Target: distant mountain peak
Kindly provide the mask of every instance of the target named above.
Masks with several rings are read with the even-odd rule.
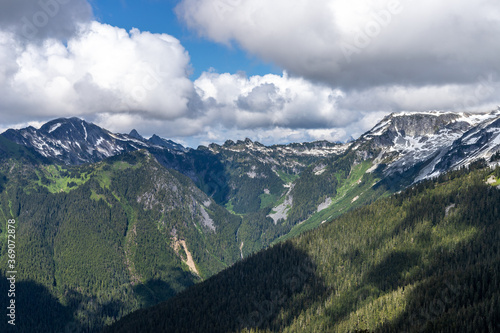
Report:
[[[385,117],[369,131],[364,134],[354,142],[353,149],[364,151],[367,158],[375,158],[373,163],[383,165],[385,176],[400,174],[411,183],[427,178],[436,176],[451,169],[469,164],[480,158],[489,159],[494,153],[500,149],[500,112],[497,110],[487,113],[450,112],[444,111],[408,112],[393,113]],[[376,152],[374,156],[368,152]]]
[[[188,150],[188,149],[181,145],[171,140],[166,139],[159,136],[155,134],[153,134],[153,135],[147,142],[154,145],[169,149],[176,151],[180,151],[184,152]]]
[[[223,147],[231,147],[237,144],[232,140],[226,140],[223,145]]]
[[[444,128],[448,128],[452,130],[458,129],[461,131],[470,126],[474,126],[487,120],[492,119],[498,116],[498,112],[482,113],[453,112],[449,111],[437,111],[416,112],[404,112],[392,113],[386,116],[369,131],[362,136],[366,139],[388,135],[393,138],[396,136],[407,136],[416,137],[434,135]]]
[[[128,135],[133,138],[144,141],[146,140],[136,131],[138,130],[133,129]]]
[[[17,130],[9,129],[1,135],[14,142],[28,147],[32,147],[43,156],[48,158],[52,158],[66,164],[75,164],[92,163],[97,162],[105,158],[126,152],[147,148],[158,148],[158,146],[175,151],[186,151],[186,148],[172,141],[153,136],[157,140],[155,144],[146,140],[134,129],[129,135],[115,134],[94,124],[76,117],[69,118],[57,118],[46,123],[38,129],[31,127]]]

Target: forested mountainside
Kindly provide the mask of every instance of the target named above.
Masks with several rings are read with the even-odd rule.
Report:
[[[163,301],[185,288],[226,268],[241,257],[235,235],[242,220],[223,209],[194,185],[189,178],[164,168],[145,150],[120,155],[92,165],[64,166],[44,163],[44,158],[17,145],[0,139],[0,149],[3,153],[0,162],[0,243],[1,287],[8,291],[4,270],[7,266],[7,220],[15,219],[15,240],[17,279],[17,330],[25,332],[61,332],[68,329],[94,332],[131,311]]]
[[[190,288],[164,303],[132,313],[104,331],[111,332],[498,332],[500,327],[500,211],[497,206],[500,201],[500,169],[485,168],[485,162],[475,162],[470,168],[443,174],[438,179],[424,181],[400,193],[347,213],[311,231],[262,251],[243,260],[209,279]]]

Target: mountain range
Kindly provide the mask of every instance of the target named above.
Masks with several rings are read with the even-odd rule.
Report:
[[[434,111],[395,113],[388,115],[358,139],[345,143],[323,141],[266,146],[248,139],[188,148],[156,135],[146,139],[133,129],[129,134],[114,133],[78,118],[61,118],[50,121],[39,128],[10,129],[0,135],[0,215],[17,221],[20,284],[26,289],[43,294],[34,312],[30,297],[21,298],[20,316],[32,316],[33,320],[24,322],[25,329],[52,332],[76,329],[97,331],[132,311],[164,301],[188,287],[210,278],[268,247],[273,248],[322,225],[331,225],[332,221],[363,206],[392,198],[393,194],[456,170],[478,165],[495,167],[500,159],[500,110],[482,114]],[[0,264],[6,268],[6,237],[0,237]],[[5,225],[1,225],[0,236],[6,235]],[[55,310],[59,317],[47,314]]]
[[[361,160],[373,159],[375,165],[383,165],[384,175],[403,174],[415,166],[420,170],[411,181],[414,182],[438,175],[442,172],[468,164],[480,158],[490,159],[500,144],[500,109],[489,113],[479,114],[460,112],[410,112],[394,113],[387,116],[361,137],[346,144],[323,141],[283,145],[266,146],[248,139],[235,142],[229,140],[223,145],[212,144],[207,147],[199,146],[196,151],[208,151],[213,155],[224,155],[224,153],[233,152],[246,157],[253,156],[258,163],[273,165],[274,169],[282,169],[293,174],[299,173],[317,159],[343,155],[347,150],[355,151]],[[135,129],[128,134],[114,133],[78,118],[61,118],[50,121],[39,128],[29,127],[18,130],[9,129],[0,135],[18,144],[35,149],[41,155],[67,165],[76,165],[98,162],[108,157],[127,152],[143,149],[155,152],[162,151],[191,157],[194,150],[155,135],[148,139],[143,138]],[[372,155],[373,151],[380,151],[376,157]],[[181,172],[189,172],[182,168]]]

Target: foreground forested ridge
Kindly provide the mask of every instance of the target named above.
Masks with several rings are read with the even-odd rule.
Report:
[[[499,332],[500,325],[500,190],[496,188],[500,174],[499,168],[493,171],[478,162],[470,172],[464,169],[440,176],[436,181],[426,181],[398,194],[346,214],[314,230],[282,243],[239,262],[208,280],[186,290],[165,303],[133,313],[107,329],[106,332],[278,332],[352,332],[356,331],[405,332]]]
[[[60,332],[66,330],[99,331],[104,324],[112,322],[130,311],[162,301],[191,285],[223,269],[241,257],[235,238],[240,218],[229,213],[210,199],[186,177],[174,171],[165,170],[148,152],[139,151],[114,157],[98,164],[70,167],[48,164],[36,154],[14,144],[2,143],[1,150],[6,153],[0,164],[0,241],[1,289],[8,290],[3,272],[7,266],[7,241],[6,220],[16,219],[17,298],[17,329],[24,332]],[[3,305],[7,293],[2,293]]]

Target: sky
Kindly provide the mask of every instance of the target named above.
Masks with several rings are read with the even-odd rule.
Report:
[[[145,137],[157,134],[188,146],[248,138],[267,144],[321,140],[342,141],[362,134],[390,112],[435,110],[481,112],[496,110],[500,104],[500,2],[496,0],[350,0],[114,0],[1,0],[0,5],[0,131],[32,125],[36,127],[54,118],[77,116],[115,132],[126,133],[135,128]]]

